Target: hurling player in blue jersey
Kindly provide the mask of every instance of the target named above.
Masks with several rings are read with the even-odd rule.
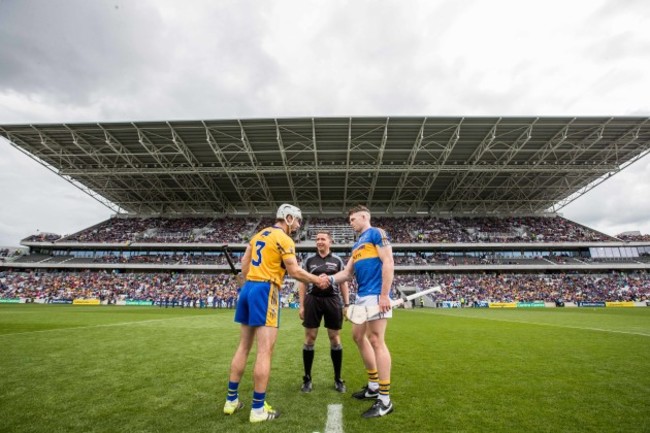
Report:
[[[388,236],[384,230],[371,226],[369,209],[361,204],[350,209],[348,213],[349,223],[354,231],[359,235],[352,249],[352,256],[344,269],[332,276],[320,275],[323,279],[328,278],[332,284],[338,284],[356,277],[358,290],[355,305],[378,305],[381,311],[378,315],[369,317],[367,322],[359,325],[353,325],[353,338],[358,347],[368,375],[368,384],[360,391],[353,394],[356,399],[375,399],[373,406],[361,415],[366,418],[382,417],[393,412],[393,404],[390,398],[391,355],[384,339],[388,318],[392,317],[390,294],[394,276],[394,264],[391,244]]]

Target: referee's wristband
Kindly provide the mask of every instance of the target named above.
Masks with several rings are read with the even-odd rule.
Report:
[[[350,304],[348,303],[343,305],[345,306],[343,307],[349,307]]]

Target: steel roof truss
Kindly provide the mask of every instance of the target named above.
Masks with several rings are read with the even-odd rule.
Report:
[[[233,186],[241,199],[242,203],[246,205],[250,212],[255,213],[257,210],[246,188],[241,183],[237,175],[231,171],[231,164],[222,149],[220,142],[218,142],[210,128],[208,128],[204,121],[202,123],[205,129],[208,144],[218,161],[221,165]]]
[[[408,208],[410,212],[414,212],[421,208],[431,188],[440,174],[441,170],[432,170],[427,176],[423,185],[417,192],[417,197]],[[440,167],[444,167],[460,139],[460,133],[464,118],[461,118],[455,128],[453,135],[452,135],[444,148],[440,162],[439,160]]]
[[[345,213],[345,210],[349,208],[348,188],[350,176],[351,155],[352,139],[352,118],[349,118],[348,121],[347,150],[346,148],[346,161],[344,177],[345,177],[344,185],[344,189],[342,201],[342,207],[341,211]]]
[[[482,156],[489,150],[492,144],[497,139],[497,128],[501,119],[500,117],[492,127],[488,133],[474,151],[468,160],[471,167],[477,166],[481,160]],[[463,186],[470,173],[471,168],[467,168],[469,169],[455,176],[453,181],[448,186],[442,194],[439,201],[445,202],[456,196],[459,188]]]
[[[387,141],[388,139],[388,131],[389,119],[387,116],[384,128],[381,144],[380,145],[378,155],[377,154],[375,169],[372,178],[368,199],[368,207],[372,209],[373,200],[375,193],[376,186],[378,177],[380,172]]]
[[[248,155],[254,172],[257,178],[258,184],[256,187],[255,192],[262,192],[268,206],[272,206],[276,204],[265,177],[260,173],[258,169],[260,165],[256,157],[252,146],[251,145],[242,122],[238,119],[237,123],[239,124],[241,135],[241,141]]]
[[[294,203],[297,203],[297,198],[295,190],[295,186],[293,181],[291,172],[289,168],[287,153],[282,139],[282,135],[280,131],[280,127],[277,119],[274,119],[276,130],[276,139],[282,160],[284,168],[285,173],[289,187],[291,196]]]
[[[517,156],[519,152],[530,140],[532,136],[533,128],[538,119],[535,119],[526,129],[521,135],[519,135],[512,145],[506,144],[510,150],[499,157],[495,163],[497,164],[509,165],[512,160]],[[482,195],[484,190],[490,186],[496,177],[500,175],[500,171],[491,171],[488,176],[481,176],[481,179],[474,183],[473,191],[469,198],[476,199]],[[505,191],[504,195],[507,196],[509,192]]]
[[[315,123],[315,119],[313,118],[311,119],[312,133],[312,143],[314,162],[314,167],[319,167],[318,152],[317,153],[318,146]],[[323,209],[321,200],[322,196],[321,191],[320,177],[320,173],[317,169],[315,174],[316,184],[316,193],[314,197],[318,204],[320,212],[322,213]]]
[[[50,138],[36,127],[32,126],[39,136],[41,145],[52,154],[50,156],[54,161],[58,156],[59,163],[58,165],[64,168],[62,162],[66,162],[67,168],[77,167],[79,164],[83,165],[84,161],[79,157],[73,155],[62,146],[54,140]],[[49,156],[44,153],[43,152],[41,158]],[[59,147],[59,150],[54,149],[52,145]]]
[[[403,198],[402,196],[402,192],[408,183],[410,172],[406,171],[401,174],[388,207],[388,212],[391,212]],[[407,159],[407,163],[409,167],[413,167],[416,157],[418,154],[424,138],[424,129],[426,124],[427,118],[425,117],[419,130],[418,135]]]
[[[606,125],[614,119],[610,118],[607,122],[599,126],[588,136],[575,145],[570,151],[569,154],[573,156],[567,161],[568,165],[574,164],[579,158],[594,147],[598,143],[602,140],[604,132]]]
[[[202,182],[204,189],[201,190],[204,194],[207,189],[207,191],[217,205],[216,211],[224,213],[233,211],[234,209],[224,195],[221,190],[212,179],[201,172],[196,168],[201,165],[184,141],[168,121],[167,123],[172,133],[172,141],[180,153],[184,156],[195,176]],[[204,200],[209,201],[207,197],[203,194]]]

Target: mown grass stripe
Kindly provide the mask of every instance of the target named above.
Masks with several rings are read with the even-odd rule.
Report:
[[[184,316],[182,317],[177,317],[161,319],[155,319],[139,321],[123,322],[86,326],[81,326],[57,328],[42,330],[20,332],[12,333],[0,334],[0,338],[10,336],[16,336],[40,333],[44,333],[60,331],[82,330],[109,327],[126,326],[149,323],[175,320],[180,319],[194,319],[198,317],[210,317],[208,316],[194,316],[192,317]]]
[[[582,327],[558,324],[535,322],[516,320],[508,320],[497,318],[478,317],[470,316],[460,316],[452,314],[447,314],[439,312],[435,313],[447,317],[453,317],[461,319],[471,319],[498,322],[508,323],[523,324],[539,326],[553,327],[565,329],[570,329],[611,333],[640,336],[645,337],[650,337],[650,334],[627,331],[621,331],[608,329],[588,327]]]

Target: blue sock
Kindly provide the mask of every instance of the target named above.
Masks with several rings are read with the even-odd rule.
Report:
[[[237,400],[238,396],[238,389],[239,383],[237,382],[230,382],[229,380],[228,387],[227,401],[232,401]]]
[[[254,392],[253,396],[252,407],[254,409],[259,409],[263,407],[264,405],[265,397],[266,393],[265,392],[261,393]]]

